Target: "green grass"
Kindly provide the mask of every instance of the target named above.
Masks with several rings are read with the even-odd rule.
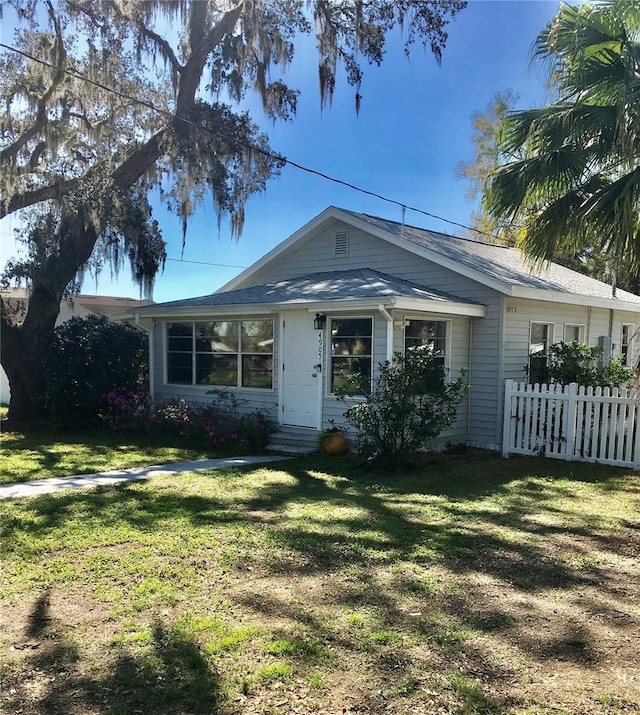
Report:
[[[166,477],[79,492],[64,492],[0,504],[3,533],[3,590],[0,604],[3,687],[0,708],[32,715],[44,712],[87,713],[277,713],[356,712],[500,714],[556,712],[623,713],[631,710],[636,695],[633,667],[638,617],[638,477],[620,470],[539,459],[501,459],[485,453],[436,459],[405,474],[364,471],[348,459],[316,456],[287,461],[270,468],[242,468]]]
[[[155,441],[104,432],[70,433],[45,430],[38,432],[6,432],[2,434],[0,454],[0,483],[26,482],[37,479],[93,473],[107,470],[146,466],[191,460],[216,456],[212,449],[188,449],[169,446]]]

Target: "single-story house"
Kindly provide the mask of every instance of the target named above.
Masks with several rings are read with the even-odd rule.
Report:
[[[193,402],[208,402],[211,388],[231,390],[251,409],[260,408],[281,425],[319,430],[327,427],[331,418],[340,424],[345,407],[333,394],[333,387],[344,373],[355,370],[373,378],[379,363],[413,347],[427,347],[455,375],[465,367],[471,388],[460,409],[457,422],[441,436],[443,441],[500,449],[505,379],[526,379],[530,355],[546,351],[553,342],[578,340],[605,347],[608,355],[623,354],[628,365],[635,364],[637,349],[633,337],[640,320],[640,297],[618,289],[614,294],[610,285],[555,264],[533,269],[517,249],[456,237],[330,206],[218,291],[201,297],[156,304],[134,310],[139,324],[150,332],[151,388],[154,400],[162,401],[180,397]]]

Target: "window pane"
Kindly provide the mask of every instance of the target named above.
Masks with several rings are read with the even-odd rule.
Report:
[[[339,318],[332,320],[332,334],[334,337],[345,336],[371,336],[372,332],[372,318]]]
[[[238,341],[239,321],[212,321],[205,323],[196,323],[196,350],[199,352],[227,352],[236,353],[238,350]]]
[[[169,383],[178,384],[192,384],[192,353],[167,353],[167,379]]]
[[[273,322],[269,320],[261,321],[242,321],[242,351],[252,353],[273,353]]]
[[[582,342],[582,326],[578,325],[573,325],[567,324],[565,327],[565,342]]]
[[[192,338],[192,323],[171,323],[167,325],[167,346],[169,351],[191,352],[193,347]]]
[[[191,336],[187,337],[174,337],[168,336],[168,350],[171,352],[187,352],[191,353],[193,344]]]
[[[405,328],[405,351],[418,349],[427,350],[431,355],[438,356],[442,356],[446,355],[446,321],[411,320]]]
[[[370,357],[334,357],[332,361],[332,378],[331,391],[333,392],[335,387],[343,387],[346,381],[345,379],[346,375],[355,374],[360,376],[363,387],[361,395],[370,392],[371,384],[371,368],[372,362]]]
[[[236,355],[228,355],[196,354],[196,378],[197,384],[202,384],[226,386],[237,386],[238,382],[238,359]]]
[[[243,372],[242,379],[242,386],[245,387],[272,389],[273,359],[271,355],[244,355],[242,361]]]
[[[549,324],[533,323],[531,325],[530,354],[534,354],[540,352],[546,353],[548,347],[549,335]]]
[[[334,339],[332,342],[332,351],[334,355],[372,355],[372,339],[370,338],[356,337],[358,338],[343,338],[338,340]]]

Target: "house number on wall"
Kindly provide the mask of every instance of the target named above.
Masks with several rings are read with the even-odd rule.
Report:
[[[316,367],[317,372],[321,372],[322,368],[323,358],[323,331],[318,331],[318,364],[314,367]]]

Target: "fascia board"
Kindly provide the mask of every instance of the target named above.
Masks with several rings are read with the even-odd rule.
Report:
[[[394,307],[399,310],[413,310],[421,312],[439,313],[469,317],[485,317],[487,310],[485,305],[477,304],[461,303],[450,301],[445,301],[422,299],[414,299],[400,297],[396,299]]]
[[[390,297],[383,300],[361,299],[344,299],[340,300],[273,303],[261,305],[253,304],[243,304],[200,306],[183,306],[148,308],[142,313],[136,313],[141,320],[148,318],[199,317],[242,315],[265,315],[293,310],[322,311],[331,313],[358,310],[370,310],[377,311],[381,305],[389,310],[395,309],[476,317],[485,317],[487,308],[483,305],[434,300],[397,297]]]
[[[278,308],[271,305],[257,306],[254,304],[235,304],[237,305],[214,306],[178,306],[161,308],[161,307],[147,310],[143,313],[136,313],[141,320],[147,318],[199,317],[215,315],[260,315],[273,313]]]
[[[632,302],[619,300],[615,298],[607,298],[588,296],[577,294],[568,294],[568,293],[514,286],[509,294],[515,298],[522,298],[539,301],[555,303],[561,303],[586,307],[594,307],[640,313],[640,302],[636,303]]]
[[[304,240],[309,240],[313,234],[322,231],[326,224],[334,220],[347,220],[348,216],[335,207],[330,206],[290,236],[237,276],[217,290],[216,294],[226,292],[244,287],[253,278],[260,275],[272,262],[276,262],[296,244]]]

